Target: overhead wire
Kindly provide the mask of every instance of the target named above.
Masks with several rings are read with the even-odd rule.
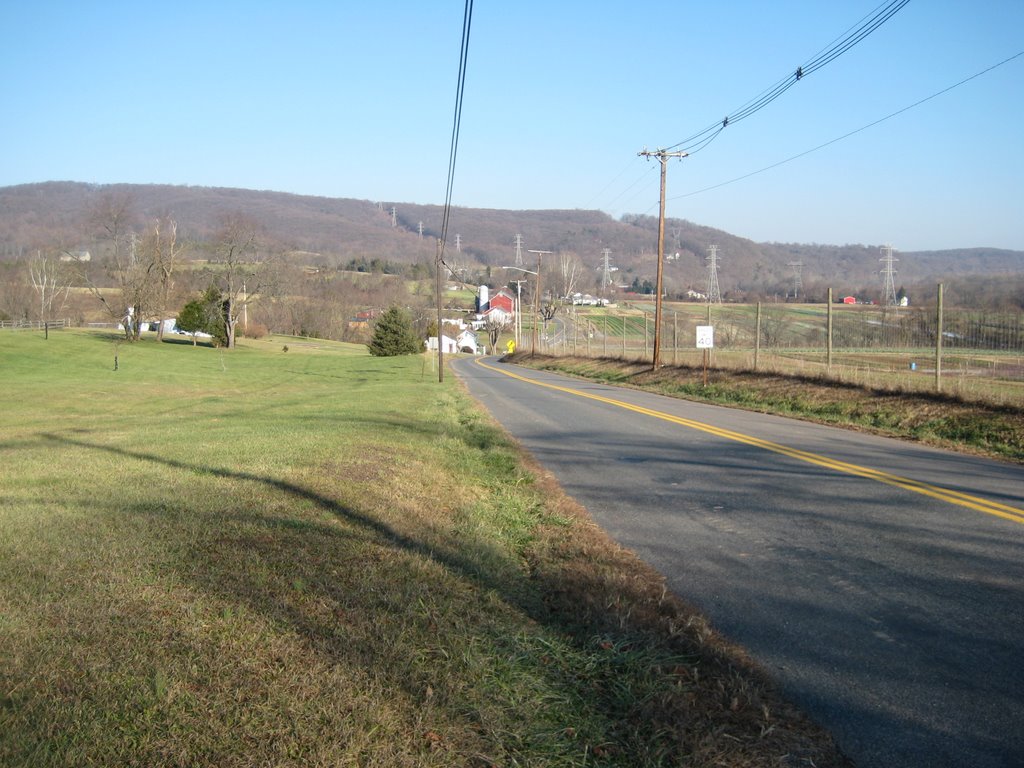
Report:
[[[439,262],[454,276],[454,270],[443,260],[451,214],[455,170],[461,124],[461,120],[468,56],[468,50],[472,18],[473,0],[466,0],[465,5],[456,96],[451,139],[446,191],[442,220],[439,255]]]
[[[836,58],[844,53],[873,32],[907,4],[910,0],[899,0],[894,2],[877,13],[863,25],[855,30],[840,41],[839,45],[832,47],[812,60],[804,64],[800,69],[803,77],[826,65]]]
[[[706,148],[720,136],[727,127],[754,114],[776,100],[809,73],[816,71],[836,59],[873,32],[907,4],[910,0],[886,0],[863,17],[807,60],[793,72],[778,81],[745,103],[732,113],[673,145],[666,147],[663,151],[684,151],[691,155]],[[639,179],[616,196],[616,201],[638,183]],[[614,181],[607,184],[602,193],[613,185]],[[622,172],[616,178],[622,177]]]
[[[584,204],[583,208],[587,209],[606,192],[614,185],[638,162],[638,158],[634,156],[620,172],[616,176],[597,192]],[[636,182],[629,187],[634,186]]]
[[[619,200],[624,195],[633,189],[650,175],[655,167],[649,164],[645,164],[643,173],[627,187],[612,199],[608,204],[610,206]],[[627,201],[633,199],[634,195],[627,199]]]
[[[888,0],[866,16],[857,24],[791,73],[721,120],[671,146],[666,147],[664,151],[685,151],[692,154],[703,149],[727,127],[756,113],[777,99],[805,77],[830,63],[867,37],[906,5],[911,0]]]
[[[859,133],[915,108],[973,80],[1024,55],[1024,50],[1013,55],[974,74],[958,82],[885,116],[838,137],[812,148],[757,170],[742,175],[729,180],[667,199],[676,200],[694,196],[738,182],[788,163],[820,150]]]

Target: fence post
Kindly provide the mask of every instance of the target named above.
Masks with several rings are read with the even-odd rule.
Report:
[[[678,366],[678,361],[677,357],[678,353],[678,329],[677,325],[678,313],[673,311],[673,365]]]
[[[943,325],[943,284],[939,282],[938,287],[936,318],[936,350],[935,373],[935,382],[936,392],[941,391],[941,373],[942,351]]]
[[[761,340],[762,305],[762,304],[759,300],[756,306],[755,339],[754,366],[755,371],[758,371],[759,361],[759,355]]]
[[[578,356],[578,327],[579,317],[577,309],[573,306],[573,338],[572,353],[574,357]]]
[[[833,355],[833,289],[829,286],[827,296],[827,361],[827,372],[831,374]]]

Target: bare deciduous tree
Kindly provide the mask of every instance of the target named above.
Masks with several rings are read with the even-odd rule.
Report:
[[[137,251],[137,237],[133,229],[135,218],[132,198],[126,194],[105,194],[88,214],[87,223],[98,235],[102,244],[106,249],[106,273],[120,293],[120,302],[112,302],[99,286],[94,283],[86,271],[82,271],[82,278],[92,293],[101,303],[113,321],[123,324],[126,339],[134,340],[139,337],[141,320],[148,301],[148,276],[145,268],[139,261]]]
[[[558,306],[552,303],[546,303],[539,308],[540,315],[545,324],[554,318],[557,312]]]
[[[156,221],[144,234],[138,248],[139,252],[140,272],[145,275],[149,284],[145,291],[148,297],[148,309],[152,314],[153,319],[160,321],[158,327],[158,338],[162,341],[164,331],[163,322],[164,316],[170,308],[171,294],[174,287],[174,271],[185,249],[184,245],[178,241],[177,234],[178,223],[167,215]],[[136,319],[140,321],[145,319],[136,314]]]
[[[763,308],[762,314],[761,331],[762,343],[768,348],[778,347],[790,327],[790,318],[784,306],[780,305],[768,305]]]
[[[222,217],[214,243],[214,252],[220,264],[219,278],[225,299],[225,324],[228,348],[234,348],[237,325],[250,304],[257,300],[263,295],[272,294],[277,275],[275,270],[276,260],[273,253],[259,240],[260,227],[254,220],[239,212],[233,212]]]
[[[121,261],[120,256],[127,249],[136,219],[134,199],[127,193],[108,193],[103,195],[87,214],[87,224],[101,235],[101,239],[111,248],[115,263]]]
[[[508,329],[511,323],[511,317],[504,314],[501,318],[493,316],[493,313],[487,320],[484,327],[488,337],[490,348],[493,352],[497,347],[498,340],[501,333]]]
[[[29,273],[32,286],[38,296],[39,320],[43,322],[53,319],[55,313],[59,314],[65,307],[70,290],[70,282],[58,259],[51,254],[43,254],[37,251],[37,255],[29,264]]]
[[[577,255],[573,253],[564,252],[559,254],[559,284],[561,292],[560,295],[562,298],[571,296],[575,292],[577,283],[583,271],[582,265]]]

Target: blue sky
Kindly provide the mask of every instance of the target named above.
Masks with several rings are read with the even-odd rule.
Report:
[[[461,2],[122,2],[0,1],[0,105],[0,186],[52,180],[178,184],[251,188],[394,203],[444,203],[463,14]],[[759,241],[883,244],[903,251],[981,246],[1024,249],[1024,56],[852,137],[742,181],[691,194],[787,159],[876,121],[1024,51],[1024,1],[913,0],[872,35],[744,121],[733,124],[703,151],[668,165],[668,214]],[[658,163],[637,157],[639,150],[673,145],[734,111],[802,65],[879,7],[882,0],[685,3],[650,0],[617,2],[475,2],[453,202],[457,206],[512,209],[593,208],[613,214],[658,212]]]

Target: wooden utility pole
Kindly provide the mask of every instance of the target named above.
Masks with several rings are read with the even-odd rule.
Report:
[[[438,379],[439,383],[443,383],[444,379],[443,356],[442,309],[442,242],[440,238],[437,241],[437,250],[435,264],[436,269],[435,280],[435,294],[437,311]]]
[[[542,255],[549,255],[553,253],[552,251],[528,249],[529,253],[537,254],[536,291],[534,299],[534,310],[533,327],[531,345],[531,356],[536,354],[538,330],[538,322],[540,314],[541,278],[541,259]]]
[[[937,287],[936,322],[936,342],[935,365],[935,388],[937,392],[941,391],[942,385],[941,377],[942,375],[942,354],[943,332],[943,284],[939,283]]]
[[[661,325],[662,309],[665,220],[667,162],[670,157],[682,158],[689,155],[685,152],[669,152],[662,150],[651,152],[645,149],[638,154],[649,159],[654,156],[661,163],[659,220],[656,289],[656,302],[654,344],[652,367],[656,370],[661,367],[660,355],[661,351]]]

